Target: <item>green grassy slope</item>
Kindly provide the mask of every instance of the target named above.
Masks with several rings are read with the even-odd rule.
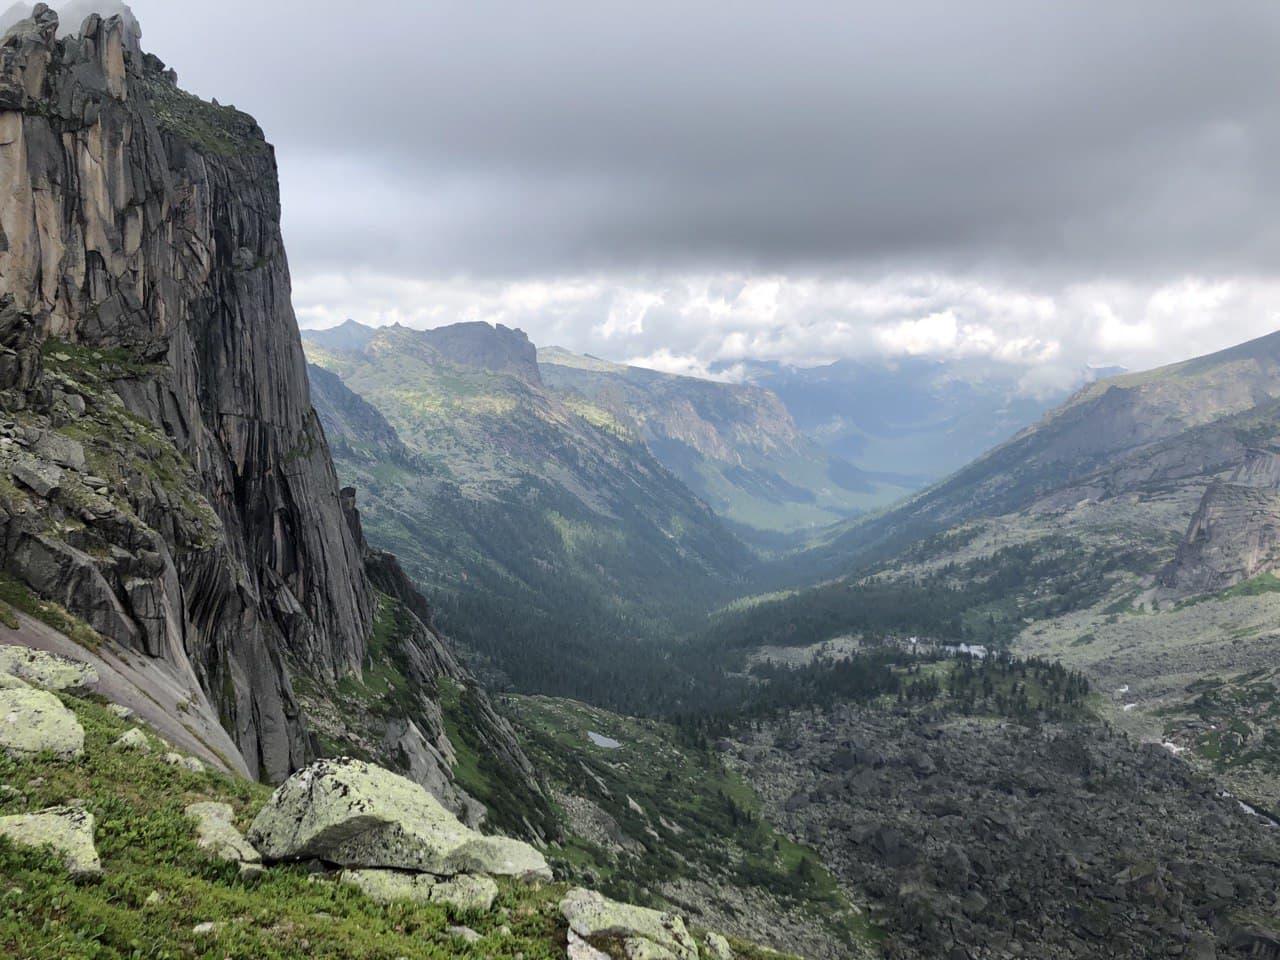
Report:
[[[110,743],[131,726],[94,700],[60,695],[86,728],[85,756],[67,763],[43,756],[16,760],[0,754],[0,815],[24,813],[67,802],[81,803],[96,819],[96,842],[104,870],[99,880],[71,880],[53,854],[0,841],[0,955],[28,960],[208,959],[295,960],[317,958],[380,960],[403,957],[419,960],[559,960],[564,956],[566,931],[557,906],[569,885],[500,882],[500,897],[491,912],[462,911],[440,905],[378,904],[352,887],[321,878],[299,865],[271,865],[257,882],[241,880],[236,864],[209,859],[194,843],[195,825],[182,814],[187,804],[209,799],[232,804],[240,827],[247,825],[270,791],[249,781],[208,772],[194,773],[162,762],[160,741],[153,739],[154,754],[114,749]],[[734,948],[739,960],[757,960],[766,954],[757,947],[735,941]],[[471,944],[449,932],[453,925],[466,925],[481,936]]]

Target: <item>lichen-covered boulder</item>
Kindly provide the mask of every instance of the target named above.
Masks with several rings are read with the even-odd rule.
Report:
[[[261,862],[261,855],[244,837],[234,825],[234,812],[229,804],[216,802],[196,802],[185,807],[185,814],[197,823],[197,845],[217,858],[247,864],[257,864]]]
[[[131,728],[114,741],[112,746],[119,749],[147,753],[151,752],[151,745],[145,733],[140,728]]]
[[[436,884],[432,891],[433,902],[448,904],[460,910],[482,912],[490,910],[498,894],[497,884],[489,877],[461,874]]]
[[[384,869],[351,869],[341,872],[340,882],[359,888],[366,896],[380,903],[388,903],[400,901],[419,903],[429,903],[432,899],[432,892],[438,881],[436,877],[426,874]]]
[[[59,854],[70,873],[75,876],[94,876],[101,873],[101,864],[94,842],[95,821],[93,815],[79,808],[67,807],[53,807],[31,814],[0,817],[0,835],[17,844],[33,847],[50,847]]]
[[[709,932],[704,939],[704,948],[706,960],[735,960],[734,951],[726,938],[719,933]]]
[[[416,871],[445,876],[468,873],[551,879],[551,872],[542,854],[527,844],[507,838],[484,836],[466,827],[423,787],[405,778],[363,761],[344,758],[318,761],[293,775],[275,791],[250,828],[248,838],[269,860],[317,858],[348,867],[378,867]]]
[[[0,674],[15,676],[34,686],[53,691],[91,689],[99,683],[99,673],[93,666],[73,659],[15,644],[0,645]]]
[[[0,689],[0,749],[14,756],[28,756],[47,751],[60,759],[69,760],[83,755],[84,731],[74,714],[53,694],[24,685]]]
[[[594,891],[579,888],[570,891],[561,901],[560,910],[571,931],[596,948],[617,943],[630,960],[664,960],[669,956],[679,960],[698,960],[699,950],[681,918],[669,913],[612,901]]]
[[[205,766],[199,759],[176,752],[171,751],[166,753],[162,758],[163,762],[169,765],[179,767],[193,773],[200,773],[205,772]]]
[[[369,897],[383,903],[400,901],[448,904],[460,910],[475,911],[488,911],[499,893],[497,885],[491,878],[468,875],[460,875],[444,880],[429,874],[380,869],[344,870],[339,880],[357,887]]]

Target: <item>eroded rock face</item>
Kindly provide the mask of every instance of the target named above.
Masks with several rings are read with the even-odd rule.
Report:
[[[630,960],[659,960],[670,956],[679,960],[698,960],[699,950],[680,917],[664,912],[612,901],[597,892],[584,889],[573,889],[565,896],[560,905],[561,912],[572,932],[593,947],[603,947],[616,943]]]
[[[95,819],[92,814],[74,807],[54,807],[32,814],[0,817],[0,834],[17,844],[34,847],[50,847],[60,856],[71,874],[78,876],[93,876],[101,873],[101,864],[94,842]]]
[[[217,744],[231,769],[277,783],[313,759],[312,706],[293,691],[300,670],[323,692],[363,669],[377,605],[372,577],[393,567],[368,549],[344,510],[325,436],[311,404],[279,223],[280,206],[274,154],[251,116],[185,94],[162,62],[141,50],[134,19],[92,16],[69,27],[41,4],[0,39],[0,403],[0,472],[16,479],[0,487],[0,569],[45,601],[60,604],[109,642],[104,647],[182,690],[206,723],[220,722],[241,754]],[[425,604],[400,573],[376,585],[401,597],[423,622],[390,651],[423,690],[403,716],[354,717],[362,739],[436,790],[473,823],[483,812],[451,777],[452,750],[433,693],[438,676],[457,677],[476,696],[476,740],[544,814],[550,820],[534,774],[512,734],[430,626]]]
[[[1228,480],[1211,484],[1207,489],[1180,545],[1175,558],[1161,574],[1161,584],[1177,597],[1221,591],[1260,574],[1280,568],[1280,452],[1270,449],[1252,449]]]
[[[0,690],[0,749],[15,756],[32,756],[48,751],[61,760],[75,759],[84,753],[84,730],[75,715],[53,694],[23,685],[16,685]]]
[[[345,759],[316,761],[279,787],[252,824],[247,838],[268,860],[319,859],[349,867],[393,868],[447,876],[468,873],[550,879],[551,873],[542,854],[528,844],[507,838],[481,835],[467,828],[421,785],[363,761]]]

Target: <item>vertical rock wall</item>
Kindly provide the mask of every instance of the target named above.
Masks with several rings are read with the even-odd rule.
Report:
[[[189,670],[209,697],[255,775],[278,780],[304,760],[309,750],[290,681],[290,665],[331,679],[360,668],[375,606],[357,545],[343,518],[328,448],[310,402],[279,224],[279,198],[274,155],[251,117],[185,95],[159,61],[141,52],[136,30],[122,18],[88,17],[79,33],[56,39],[58,17],[41,4],[0,42],[0,398],[18,454],[45,462],[40,445],[78,444],[89,458],[72,480],[113,457],[125,480],[102,494],[109,517],[65,520],[72,507],[54,494],[24,502],[5,512],[1,555],[6,573],[60,603],[114,640]],[[130,457],[130,444],[143,440],[177,450],[176,466],[157,456]],[[72,397],[73,424],[60,409]]]

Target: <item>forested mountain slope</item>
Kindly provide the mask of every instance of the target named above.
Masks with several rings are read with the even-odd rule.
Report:
[[[426,331],[388,326],[352,339],[348,324],[337,343],[328,331],[306,333],[318,409],[337,453],[340,474],[363,490],[368,536],[376,545],[395,550],[415,579],[434,592],[446,630],[504,671],[520,688],[596,698],[640,710],[640,691],[629,674],[636,669],[669,673],[653,642],[671,638],[716,599],[730,596],[749,553],[703,502],[655,460],[639,437],[602,407],[558,395],[545,388],[532,344],[519,332],[481,324],[462,324]]]
[[[922,636],[946,643],[975,643],[1055,658],[1085,671],[1102,689],[1117,721],[1142,736],[1165,740],[1228,775],[1236,790],[1262,803],[1280,781],[1274,666],[1280,643],[1275,631],[1280,490],[1275,452],[1280,422],[1280,333],[1203,358],[1093,384],[1017,437],[898,508],[837,531],[824,543],[774,566],[774,584],[827,578],[822,585],[737,605],[718,615],[708,636],[713,645],[806,647],[835,639]]]

